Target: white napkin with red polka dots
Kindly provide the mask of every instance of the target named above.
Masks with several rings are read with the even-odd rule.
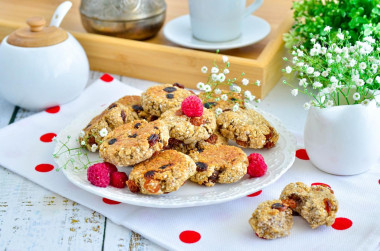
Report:
[[[140,94],[140,91],[119,82],[107,74],[84,91],[80,97],[70,103],[41,112],[10,125],[0,130],[0,164],[12,171],[46,188],[103,214],[114,222],[133,230],[163,247],[173,250],[380,250],[380,167],[356,176],[336,176],[327,174],[318,170],[308,161],[306,152],[301,149],[297,151],[297,157],[293,166],[276,182],[268,187],[249,196],[222,204],[190,208],[168,209],[147,208],[123,204],[100,197],[80,189],[68,181],[62,173],[53,171],[54,163],[52,156],[54,145],[51,141],[52,137],[68,124],[76,116],[91,107],[109,103],[125,95]],[[274,240],[266,240],[257,238],[248,223],[252,213],[260,202],[278,198],[283,187],[289,183],[301,181],[307,184],[324,183],[332,187],[339,202],[339,209],[336,221],[332,227],[323,226],[313,230],[300,216],[294,217],[294,223],[290,236]]]

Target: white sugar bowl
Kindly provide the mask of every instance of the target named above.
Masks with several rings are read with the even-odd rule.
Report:
[[[89,75],[89,63],[84,50],[77,40],[69,33],[58,27],[66,13],[71,7],[72,3],[67,1],[60,5],[53,16],[50,26],[46,27],[46,21],[41,17],[34,17],[27,20],[29,27],[19,29],[3,39],[0,47],[0,94],[2,97],[15,105],[31,110],[41,110],[50,107],[63,104],[72,100],[78,96],[83,90],[87,83]]]

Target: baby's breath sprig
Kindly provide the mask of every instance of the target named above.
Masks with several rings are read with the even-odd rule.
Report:
[[[309,109],[312,106],[323,108],[342,105],[359,104],[367,104],[376,99],[380,89],[380,75],[379,71],[380,63],[380,48],[377,41],[372,36],[367,36],[353,44],[348,41],[349,32],[339,30],[336,34],[330,35],[331,26],[324,27],[325,36],[311,39],[312,47],[309,51],[302,46],[298,47],[294,46],[291,53],[293,57],[290,61],[287,57],[282,59],[290,63],[282,71],[288,76],[294,79],[289,82],[285,80],[284,84],[288,85],[293,88],[290,93],[295,97],[300,93],[307,95],[311,98],[310,102],[304,104],[305,109]],[[298,87],[294,82],[295,77],[298,78]]]
[[[68,145],[69,142],[71,138],[71,136],[67,136],[67,138],[65,142],[63,142],[54,138],[54,142],[58,143],[61,145],[57,152],[53,153],[53,157],[56,158],[60,158],[60,156],[64,155],[68,155],[67,161],[63,164],[61,168],[57,168],[56,171],[60,171],[62,168],[65,169],[69,167],[76,171],[85,170],[93,164],[101,162],[103,160],[99,159],[94,161],[91,161],[88,155],[88,153],[85,149],[81,147],[77,147],[71,148]]]
[[[240,78],[233,77],[229,78],[230,70],[230,64],[228,56],[223,55],[222,58],[223,65],[219,66],[216,59],[214,60],[210,71],[206,65],[201,68],[201,72],[208,75],[206,83],[200,82],[197,84],[197,88],[205,93],[205,98],[208,100],[217,102],[221,100],[233,103],[233,111],[237,111],[240,106],[251,107],[253,106],[253,102],[259,103],[261,100],[256,98],[249,90],[245,90],[243,95],[240,94],[243,92],[242,88],[249,85],[253,85],[260,86],[261,84],[259,80],[253,83],[250,83],[249,79],[245,78],[245,72],[241,73]],[[222,91],[222,89],[229,89],[226,91]],[[218,55],[219,50],[215,51]],[[218,111],[216,111],[216,112],[218,116]]]

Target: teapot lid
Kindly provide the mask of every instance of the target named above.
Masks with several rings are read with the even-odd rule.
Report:
[[[27,23],[30,27],[21,28],[17,30],[10,34],[7,40],[8,44],[21,47],[43,47],[53,45],[60,43],[64,41],[68,38],[67,32],[60,28],[59,27],[51,26],[46,27],[46,20],[42,17],[32,17],[27,19]]]

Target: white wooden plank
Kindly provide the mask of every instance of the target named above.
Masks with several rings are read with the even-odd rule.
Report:
[[[138,234],[125,228],[121,226],[116,224],[109,220],[107,220],[105,235],[104,244],[104,250],[120,250],[118,251],[126,250],[130,250],[143,251],[147,250],[154,251],[160,251],[165,250],[160,247],[146,239],[142,237]]]

